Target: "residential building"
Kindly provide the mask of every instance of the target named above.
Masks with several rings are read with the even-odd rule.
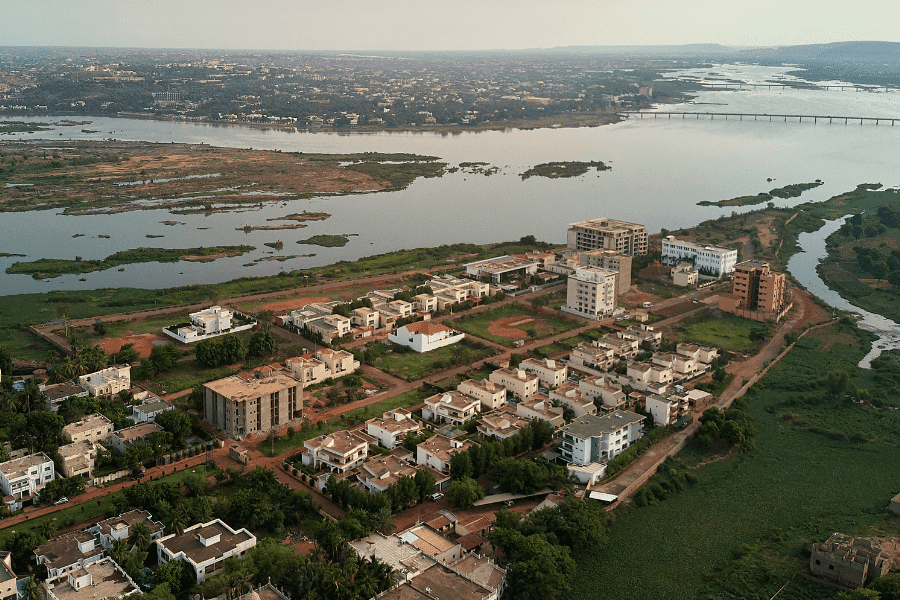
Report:
[[[526,399],[538,392],[540,380],[538,375],[521,369],[516,369],[500,368],[492,372],[489,376],[489,380],[504,387],[517,398],[522,399]]]
[[[373,458],[365,462],[360,466],[358,478],[362,481],[368,491],[372,494],[383,492],[390,486],[396,483],[403,477],[414,478],[418,470],[426,470],[431,474],[435,481],[434,489],[429,491],[438,491],[445,488],[450,482],[449,476],[438,472],[427,465],[417,465],[394,455],[389,455]]]
[[[691,377],[705,371],[709,367],[698,361],[692,357],[676,353],[655,353],[651,358],[652,364],[672,370],[673,378],[683,379]]]
[[[398,534],[401,539],[418,549],[426,556],[440,563],[451,563],[462,557],[462,548],[457,542],[453,542],[425,525],[416,525]]]
[[[388,565],[398,575],[401,582],[408,582],[436,563],[435,561],[405,539],[396,534],[386,536],[378,532],[374,532],[367,537],[349,542],[361,559],[376,558]],[[392,593],[404,587],[401,585],[381,595],[378,599],[390,598]],[[432,600],[429,596],[422,594],[422,600]],[[409,596],[395,596],[408,600]]]
[[[148,396],[142,403],[133,407],[131,419],[136,423],[144,423],[155,422],[155,419],[158,415],[170,410],[174,410],[174,406],[166,401],[154,396]]]
[[[487,557],[470,553],[448,566],[459,574],[494,592],[498,598],[502,596],[505,586],[506,570],[499,566]]]
[[[458,573],[451,568],[444,564],[439,563],[430,567],[406,584],[416,593],[424,593],[426,598],[462,600],[499,600],[500,594],[498,590],[490,590],[477,582]],[[394,600],[391,598],[385,598],[379,600]],[[417,597],[412,595],[411,600]]]
[[[424,400],[425,407],[421,410],[423,418],[439,423],[449,423],[456,426],[462,425],[475,418],[480,411],[481,405],[480,400],[465,395],[457,391],[451,391],[432,396]]]
[[[43,489],[46,484],[55,479],[55,467],[53,462],[44,452],[39,452],[0,463],[0,488],[5,496],[11,496],[18,500],[31,496]]]
[[[578,386],[579,391],[587,398],[593,401],[599,399],[605,409],[615,409],[624,407],[627,400],[625,394],[620,385],[615,384],[605,377],[589,377],[579,381]]]
[[[651,394],[645,398],[645,411],[651,415],[656,426],[666,426],[675,425],[681,419],[689,414],[689,404],[687,396],[672,394],[667,397]]]
[[[810,570],[814,576],[827,578],[841,585],[852,588],[863,587],[875,579],[885,575],[890,571],[892,562],[888,553],[882,550],[882,545],[888,540],[881,538],[857,538],[835,532],[826,542],[813,544],[810,559]]]
[[[388,335],[388,340],[411,349],[420,353],[426,352],[459,342],[464,338],[464,334],[445,325],[426,321],[419,321],[399,327],[395,332]]]
[[[566,462],[582,465],[610,461],[643,436],[642,425],[644,417],[632,412],[618,410],[603,416],[585,415],[576,419],[557,432],[556,436],[563,442],[559,448],[562,457]]]
[[[563,384],[567,379],[568,373],[566,364],[551,359],[545,358],[540,359],[534,358],[527,358],[519,364],[519,369],[534,373],[538,375],[539,381],[549,388],[556,387]]]
[[[334,350],[327,348],[315,351],[315,357],[325,363],[328,372],[330,377],[335,378],[341,377],[355,372],[360,367],[360,363],[356,361],[352,353],[344,350]]]
[[[183,343],[187,344],[235,332],[249,330],[256,326],[256,322],[248,318],[242,318],[238,325],[234,324],[234,312],[216,305],[204,310],[189,314],[189,324],[172,326],[163,328],[164,333]]]
[[[481,411],[495,410],[504,404],[506,400],[507,391],[504,386],[485,379],[478,381],[469,379],[462,382],[457,386],[457,390],[461,393],[472,398],[478,399],[481,403]]]
[[[732,272],[737,261],[737,250],[707,245],[700,245],[689,241],[679,240],[672,236],[667,236],[662,242],[662,264],[675,265],[682,263],[689,263],[698,271],[706,276],[719,278]]]
[[[623,331],[618,332],[619,338],[629,340],[637,340],[639,345],[647,344],[655,349],[662,341],[662,333],[651,326],[643,324],[639,326],[630,325]]]
[[[486,437],[492,437],[502,440],[512,437],[518,433],[522,428],[530,424],[530,420],[525,419],[517,415],[514,407],[508,405],[497,411],[489,414],[482,417],[478,423],[477,430],[480,434]]]
[[[640,350],[641,338],[635,335],[626,335],[626,332],[620,331],[615,334],[607,333],[598,340],[594,342],[601,346],[605,346],[613,349],[615,357],[621,360],[632,358],[638,354]]]
[[[689,263],[680,263],[671,269],[671,275],[674,285],[682,287],[688,287],[697,286],[699,279],[699,272]]]
[[[592,343],[584,342],[579,342],[576,347],[572,349],[568,360],[570,364],[576,367],[581,367],[597,371],[606,371],[610,369],[615,362],[616,354],[614,348],[607,345],[601,345],[596,341]]]
[[[256,537],[244,528],[236,530],[221,520],[217,519],[206,523],[198,523],[184,530],[182,534],[171,534],[157,540],[157,549],[158,561],[161,566],[173,560],[183,560],[191,566],[196,574],[196,584],[201,583],[220,569],[228,558],[244,558],[247,552],[256,545]]]
[[[398,408],[384,413],[380,418],[377,417],[366,421],[366,433],[377,440],[377,444],[390,450],[402,444],[409,434],[414,434],[422,429],[422,425],[412,417],[412,413],[406,409]]]
[[[53,578],[49,578],[43,584],[46,600],[93,600],[102,599],[111,600],[125,597],[136,593],[140,593],[140,589],[127,573],[111,558],[107,557],[91,563],[84,565]]]
[[[420,313],[429,313],[437,311],[437,298],[432,295],[423,293],[413,296],[413,308]]]
[[[676,345],[676,353],[693,358],[698,361],[705,364],[711,364],[715,359],[719,357],[719,350],[713,347],[683,342]]]
[[[97,452],[103,447],[88,441],[79,441],[58,447],[58,452],[61,458],[60,468],[64,477],[72,477],[77,475],[81,475],[87,480],[91,480]]]
[[[604,249],[617,251],[629,256],[638,256],[647,254],[649,237],[646,226],[612,219],[601,218],[571,224],[567,234],[567,245],[570,250],[579,251],[587,251],[597,249]]]
[[[56,413],[63,402],[68,399],[88,396],[89,392],[84,388],[71,382],[64,382],[58,384],[47,386],[42,386],[41,390],[47,398],[50,411]]]
[[[562,408],[554,406],[547,395],[542,393],[536,393],[531,398],[518,401],[516,405],[516,414],[521,417],[528,420],[536,418],[546,421],[555,428],[561,427],[565,424]]]
[[[631,274],[633,257],[615,250],[599,249],[584,251],[579,253],[579,265],[583,267],[595,267],[618,272],[617,286],[619,295],[626,292],[631,288]]]
[[[380,323],[380,316],[378,311],[368,307],[360,307],[351,311],[350,317],[352,325],[360,327],[377,329]]]
[[[103,548],[96,544],[95,535],[86,531],[79,531],[54,537],[34,550],[35,560],[38,565],[43,565],[47,568],[48,579],[53,579],[84,566],[96,562],[102,558]]]
[[[97,443],[100,442],[104,443],[107,442],[114,429],[113,423],[106,417],[99,413],[94,413],[84,417],[78,421],[66,425],[63,429],[63,437],[71,442],[86,441]]]
[[[311,334],[321,336],[322,342],[329,345],[333,340],[341,338],[350,333],[352,327],[351,318],[332,313],[333,308],[340,302],[331,302],[329,303],[313,303],[279,317],[285,326],[295,331],[306,330]]]
[[[648,391],[661,394],[665,392],[673,381],[673,372],[671,368],[665,367],[650,363],[646,363],[633,361],[628,361],[626,376],[629,384],[634,388],[640,391]]]
[[[16,600],[18,596],[17,591],[16,576],[12,568],[12,561],[11,552],[5,551],[0,551],[0,600]]]
[[[752,260],[735,264],[731,294],[720,294],[719,301],[720,310],[759,321],[780,320],[793,305],[786,300],[786,275],[769,270],[768,263]]]
[[[328,435],[324,435],[305,441],[302,453],[302,461],[304,465],[310,466],[314,469],[325,469],[335,473],[344,473],[361,465],[368,455],[369,444],[375,442],[373,438],[360,431],[353,431],[341,430]]]
[[[567,407],[573,411],[576,417],[587,415],[596,415],[597,409],[592,397],[585,395],[579,388],[579,384],[567,380],[564,384],[549,393],[549,398],[551,402],[557,402],[562,406]]]
[[[149,512],[142,510],[132,510],[119,515],[103,520],[86,530],[96,535],[102,548],[107,549],[111,548],[116,540],[127,540],[135,524],[140,523],[146,524],[150,532],[150,540],[156,540],[164,536],[164,524],[153,520]]]
[[[614,271],[592,267],[580,267],[568,278],[567,287],[567,303],[560,309],[566,312],[580,316],[599,320],[612,314],[617,306],[617,278],[618,274]]]
[[[359,368],[360,363],[354,359],[353,355],[349,352],[341,350],[324,349],[316,351],[311,357],[309,354],[299,357],[290,358],[285,360],[285,367],[289,370],[291,375],[305,386],[313,385],[329,378],[336,378],[351,374]]]
[[[204,384],[204,419],[230,437],[239,438],[250,433],[265,432],[281,427],[303,418],[303,384],[283,370],[266,368],[256,370],[252,373],[242,373]]]
[[[444,473],[449,472],[449,465],[453,456],[460,452],[468,450],[473,444],[470,440],[465,440],[461,441],[452,439],[440,434],[438,434],[417,445],[416,458],[417,465],[427,465],[440,472]]]
[[[518,279],[524,279],[537,273],[540,264],[533,260],[506,255],[471,263],[464,265],[467,276],[473,279],[478,279],[484,275],[490,277],[491,283],[498,284]]]
[[[117,394],[118,392],[130,389],[130,366],[128,365],[110,367],[100,371],[80,376],[78,380],[80,385],[89,392],[90,396],[97,397],[96,396]]]
[[[121,454],[125,453],[129,447],[137,445],[144,445],[148,443],[151,434],[158,431],[162,431],[162,427],[153,423],[143,423],[115,431],[110,437],[109,443],[111,447]]]

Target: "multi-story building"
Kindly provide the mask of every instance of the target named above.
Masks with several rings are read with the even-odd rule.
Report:
[[[704,364],[709,364],[719,357],[719,350],[713,347],[696,344],[682,342],[677,344],[676,349],[676,353],[690,357]]]
[[[130,366],[128,365],[110,367],[103,370],[85,375],[79,376],[79,384],[88,391],[91,396],[95,397],[103,395],[110,395],[115,394],[121,391],[130,389]]]
[[[597,249],[615,250],[629,256],[637,256],[647,254],[649,237],[646,226],[612,219],[601,218],[571,224],[567,234],[567,245],[570,250],[579,251],[587,251]]]
[[[600,399],[604,409],[609,409],[622,408],[626,403],[626,395],[620,386],[613,383],[605,377],[589,377],[579,381],[578,388],[584,396],[592,400]]]
[[[681,287],[697,286],[699,280],[699,272],[689,263],[678,263],[670,272],[674,285]]]
[[[361,465],[368,455],[369,444],[376,442],[373,438],[359,431],[352,431],[342,430],[331,434],[317,437],[305,442],[301,457],[303,464],[316,469],[322,468],[335,473],[344,473]]]
[[[631,285],[631,273],[633,257],[618,251],[603,249],[597,249],[579,252],[579,264],[583,267],[595,267],[615,271],[619,274],[617,281],[619,294],[624,293],[630,289]]]
[[[559,448],[563,460],[578,465],[610,461],[643,436],[642,425],[644,417],[632,412],[618,410],[604,416],[585,415],[576,419],[555,434],[563,442]]]
[[[322,341],[326,344],[330,344],[334,340],[343,337],[351,332],[351,318],[332,313],[333,308],[340,302],[331,302],[329,303],[313,303],[279,317],[285,326],[296,331],[305,330],[312,334],[321,336]]]
[[[888,540],[883,538],[858,538],[835,532],[825,543],[814,543],[812,547],[809,566],[813,575],[827,578],[849,588],[858,588],[866,585],[875,579],[886,575],[891,569],[892,560],[885,547]]]
[[[449,468],[450,462],[453,456],[460,452],[467,451],[473,444],[473,442],[466,440],[461,441],[449,438],[440,434],[434,436],[417,445],[416,458],[417,465],[427,465],[440,472],[444,473],[449,472]]]
[[[458,391],[449,391],[449,392],[437,394],[424,400],[425,407],[421,410],[423,418],[439,423],[448,423],[458,427],[477,417],[481,407],[481,401],[463,394]]]
[[[751,260],[735,264],[731,294],[720,294],[719,307],[723,311],[760,321],[773,320],[778,321],[792,306],[786,299],[786,276],[782,273],[772,272],[766,262]]]
[[[336,378],[353,373],[359,368],[360,363],[356,361],[351,353],[341,350],[324,349],[316,351],[313,356],[308,355],[286,359],[284,364],[294,378],[301,382],[305,386],[313,385],[329,378]]]
[[[579,385],[573,382],[566,381],[562,386],[550,391],[549,398],[551,402],[557,402],[561,405],[567,407],[573,411],[577,418],[586,414],[593,415],[597,414],[597,408],[592,398],[581,392]]]
[[[687,396],[675,394],[670,394],[668,397],[652,394],[645,398],[645,411],[651,415],[656,426],[665,426],[674,425],[683,417],[689,413],[689,404]]]
[[[218,306],[213,306],[204,310],[189,314],[189,323],[183,326],[174,326],[163,328],[163,332],[181,342],[188,344],[206,339],[240,331],[252,329],[256,324],[255,320],[243,319],[238,326],[233,324],[234,315],[232,311]]]
[[[521,417],[516,414],[516,409],[508,405],[499,410],[484,416],[479,422],[476,430],[485,437],[494,437],[501,440],[509,438],[517,434],[524,427],[530,424],[530,420]]]
[[[186,529],[180,534],[171,534],[156,540],[158,560],[160,566],[174,560],[183,560],[192,567],[196,575],[196,584],[201,583],[220,569],[228,558],[242,559],[256,544],[256,537],[244,528],[235,530],[221,520],[217,519],[206,523],[199,523]]]
[[[366,433],[376,439],[381,446],[388,449],[392,449],[403,443],[408,434],[422,430],[422,425],[412,417],[412,413],[405,409],[399,408],[384,413],[381,417],[377,417],[366,421]]]
[[[66,425],[63,429],[63,436],[70,442],[87,441],[97,443],[107,442],[114,429],[113,423],[106,417],[99,413],[94,413],[86,416],[78,421]]]
[[[555,428],[562,427],[565,423],[562,408],[554,406],[547,395],[542,393],[536,393],[531,398],[518,401],[516,405],[516,414],[521,417],[529,420],[535,418],[543,420],[550,424]]]
[[[534,373],[538,375],[539,381],[549,388],[561,385],[567,380],[568,372],[567,367],[564,363],[558,362],[552,359],[544,358],[540,359],[534,358],[529,358],[519,363],[519,369]]]
[[[36,564],[45,566],[50,579],[56,578],[67,573],[95,562],[102,558],[103,548],[96,544],[95,536],[91,533],[86,531],[77,531],[52,538],[34,550]]]
[[[362,464],[359,470],[359,478],[371,494],[387,491],[388,487],[396,483],[403,477],[414,478],[418,470],[427,470],[435,480],[434,489],[428,491],[438,491],[449,485],[450,478],[444,474],[438,472],[426,465],[417,465],[392,454],[371,459]]]
[[[115,431],[110,437],[110,445],[117,451],[123,455],[129,447],[139,445],[144,445],[148,443],[151,435],[158,431],[162,431],[162,427],[154,423],[143,423]]]
[[[517,398],[522,399],[530,398],[534,394],[538,392],[540,380],[537,374],[531,373],[521,369],[516,369],[500,368],[492,372],[489,376],[489,380],[504,387]]]
[[[672,236],[667,236],[662,242],[662,264],[673,265],[686,262],[693,264],[694,268],[702,274],[709,276],[720,278],[725,275],[732,272],[737,261],[737,250],[727,248],[705,245],[700,245],[689,241],[679,240]]]
[[[110,600],[121,598],[140,592],[140,588],[124,570],[110,557],[106,557],[46,580],[42,585],[46,600],[95,600],[100,597]]]
[[[252,373],[242,373],[204,384],[204,419],[231,437],[238,438],[250,433],[263,432],[278,428],[303,417],[302,384],[283,370],[265,368],[256,370]]]
[[[18,594],[17,595],[16,576],[12,568],[12,561],[11,552],[5,551],[0,551],[0,600],[17,600]]]
[[[162,537],[164,533],[164,524],[153,520],[149,512],[141,510],[132,510],[117,516],[106,519],[87,529],[90,532],[99,537],[100,546],[104,549],[110,549],[116,540],[127,540],[135,524],[140,523],[146,524],[150,532],[150,540],[156,540]]]
[[[91,479],[97,453],[99,449],[97,445],[92,442],[84,441],[80,441],[64,445],[59,447],[58,452],[61,458],[60,469],[64,477],[72,477],[77,475],[81,475],[87,480]]]
[[[468,379],[458,384],[457,390],[467,396],[477,399],[481,402],[481,410],[484,411],[494,410],[503,405],[506,400],[507,392],[506,388],[502,385],[486,380],[477,381],[472,379]]]
[[[55,471],[54,462],[42,452],[32,454],[0,463],[0,487],[4,495],[13,497],[18,500],[31,496],[43,489],[45,485],[55,478]]]
[[[613,348],[606,345],[601,345],[595,341],[594,343],[580,342],[571,352],[569,358],[569,363],[576,367],[581,367],[599,371],[605,371],[612,367],[615,362],[616,353]]]
[[[592,267],[580,267],[568,278],[567,287],[567,303],[562,307],[563,311],[580,316],[595,319],[600,319],[610,315],[616,309],[617,297],[617,281],[618,274],[614,271]]]
[[[473,279],[478,279],[483,275],[489,276],[493,284],[505,283],[515,279],[521,279],[536,274],[540,264],[533,260],[511,256],[501,256],[464,265],[467,276]]]
[[[633,388],[642,391],[650,391],[662,394],[673,381],[673,372],[671,368],[662,366],[656,364],[633,361],[629,361],[627,367],[626,375]]]

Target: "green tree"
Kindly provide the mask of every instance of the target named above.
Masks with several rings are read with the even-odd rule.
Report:
[[[473,473],[473,466],[468,452],[460,452],[451,457],[450,470],[450,474],[453,479],[469,478]]]
[[[840,592],[834,596],[834,600],[881,600],[882,598],[881,594],[877,591],[873,589],[858,588],[850,592]]]
[[[511,563],[507,571],[507,593],[513,598],[525,600],[559,600],[568,597],[571,592],[571,586],[575,576],[576,566],[567,548],[549,543],[544,537],[537,535],[525,537],[519,532],[515,532],[511,546]]]
[[[275,354],[278,350],[278,343],[271,331],[265,330],[254,333],[251,337],[248,346],[248,353],[252,356],[269,356]]]
[[[881,595],[881,600],[900,600],[900,572],[893,572],[876,579],[869,584],[868,588],[877,592]]]
[[[141,521],[134,524],[130,528],[128,540],[131,545],[142,552],[146,551],[149,547],[152,540],[151,536],[152,536],[150,529],[146,522]]]
[[[30,576],[23,587],[23,600],[43,600],[44,596],[42,587],[36,576]]]
[[[453,482],[446,490],[446,496],[450,505],[455,508],[464,508],[470,506],[476,501],[483,498],[485,494],[478,482],[470,478],[464,477]]]

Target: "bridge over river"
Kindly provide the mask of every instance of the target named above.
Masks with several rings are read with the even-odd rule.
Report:
[[[719,118],[725,120],[730,119],[735,120],[765,120],[769,121],[778,120],[803,122],[804,119],[815,124],[820,121],[831,123],[856,124],[872,123],[876,125],[889,123],[893,127],[896,121],[900,121],[900,117],[874,117],[852,116],[794,114],[743,113],[733,112],[694,112],[672,111],[620,111],[620,115],[637,116],[642,119],[652,115],[654,119],[664,117],[670,119],[674,116],[684,119],[691,118],[698,119],[702,117],[712,119]]]

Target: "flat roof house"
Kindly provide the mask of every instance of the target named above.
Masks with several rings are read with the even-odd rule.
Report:
[[[408,347],[416,352],[423,353],[461,341],[466,335],[445,325],[426,321],[419,321],[399,327],[395,332],[388,335],[388,340],[394,343]]]
[[[142,423],[113,432],[110,438],[110,445],[120,453],[124,454],[129,447],[136,445],[143,445],[148,443],[150,435],[157,431],[162,431],[162,427],[153,423]]]
[[[95,413],[86,416],[76,422],[70,423],[63,428],[63,435],[69,442],[87,441],[96,443],[101,442],[107,442],[114,429],[114,425],[108,418],[99,413]]]
[[[567,380],[568,373],[566,364],[551,359],[545,358],[540,359],[534,358],[529,358],[524,360],[519,364],[519,368],[537,374],[541,383],[548,387],[557,387]]]
[[[38,565],[43,565],[47,568],[48,578],[54,578],[99,560],[102,556],[103,548],[96,544],[94,535],[85,531],[79,531],[52,538],[34,550],[35,560]]]
[[[116,394],[121,391],[130,389],[130,365],[124,365],[122,366],[114,366],[89,374],[80,376],[78,380],[80,385],[89,392],[92,397]]]
[[[438,434],[417,445],[416,458],[416,463],[420,465],[427,465],[440,472],[448,472],[450,460],[458,453],[468,450],[474,443],[468,440],[459,441],[452,439],[440,434]]]
[[[33,454],[0,463],[0,488],[5,496],[11,496],[18,500],[31,496],[43,489],[46,484],[55,479],[55,469],[53,461],[43,452]]]
[[[10,552],[0,551],[0,600],[17,600],[17,585],[16,576],[12,568],[12,560]]]
[[[530,398],[534,394],[538,392],[539,384],[539,378],[537,374],[530,373],[522,369],[510,369],[503,368],[494,370],[489,376],[489,381],[503,386],[517,398],[522,399]]]
[[[457,391],[451,391],[432,396],[424,400],[425,406],[422,410],[422,418],[439,423],[449,423],[457,426],[462,425],[475,418],[480,411],[481,404],[479,400],[467,396]]]
[[[483,379],[479,381],[472,379],[468,379],[457,385],[457,390],[464,395],[477,399],[481,402],[481,411],[494,410],[505,404],[507,391],[505,387],[497,383]]]
[[[184,530],[181,535],[171,534],[157,540],[157,553],[160,566],[176,559],[186,561],[194,570],[198,584],[222,568],[226,559],[234,557],[240,559],[244,558],[247,552],[256,545],[256,537],[244,528],[236,530],[221,520],[217,519],[206,523],[196,524]]]
[[[643,435],[642,428],[643,416],[629,411],[615,411],[604,416],[586,415],[579,417],[555,434],[563,442],[559,449],[562,458],[567,462],[579,465],[609,461],[626,449]]]
[[[564,425],[563,408],[554,406],[550,400],[548,395],[541,393],[537,393],[530,398],[518,401],[516,405],[516,414],[523,418],[528,419],[537,418],[545,421],[552,425],[555,429]]]
[[[376,439],[381,446],[390,449],[402,444],[408,434],[418,432],[423,428],[419,422],[412,418],[412,413],[405,409],[400,408],[383,413],[381,417],[377,417],[366,421],[366,433]]]
[[[98,536],[101,547],[105,549],[111,548],[114,541],[128,538],[134,525],[138,523],[145,523],[149,528],[152,540],[156,540],[162,537],[164,533],[164,525],[154,520],[149,512],[142,510],[132,510],[104,520],[87,529],[88,531]]]
[[[90,600],[105,599],[110,600],[125,597],[141,591],[138,586],[112,558],[107,557],[92,563],[82,566],[52,579],[48,579],[43,585],[47,600]]]
[[[101,448],[92,442],[84,441],[79,441],[59,447],[58,452],[61,458],[61,470],[64,477],[72,477],[77,475],[81,475],[87,480],[91,480],[97,452]]]

